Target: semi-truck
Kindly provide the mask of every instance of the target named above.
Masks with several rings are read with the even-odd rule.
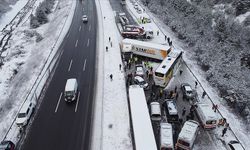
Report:
[[[124,39],[121,44],[122,52],[127,53],[131,53],[142,56],[155,59],[158,60],[164,60],[164,59],[167,55],[172,49],[170,46],[153,43],[136,40],[130,39]]]

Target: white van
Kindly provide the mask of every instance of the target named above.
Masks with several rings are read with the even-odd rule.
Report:
[[[160,121],[161,119],[161,110],[159,102],[151,102],[150,106],[151,110],[151,119],[154,121]]]
[[[198,103],[197,106],[196,110],[197,114],[197,115],[199,119],[202,124],[203,128],[208,129],[216,128],[218,118],[216,113],[212,110],[212,106],[208,104],[202,103]]]
[[[167,119],[167,121],[171,123],[176,122],[180,121],[179,120],[178,112],[175,100],[171,99],[166,99],[165,102],[165,108]]]
[[[70,102],[74,101],[76,98],[78,90],[78,86],[77,81],[75,78],[70,78],[72,79],[68,79],[65,86],[65,91],[64,93],[65,101]]]
[[[16,123],[19,127],[23,127],[27,125],[28,124],[28,120],[29,120],[34,110],[36,103],[35,101],[31,101],[27,100],[23,105],[18,114],[16,119]]]
[[[160,127],[160,150],[174,150],[173,137],[172,125],[169,123],[165,122],[161,122]]]
[[[175,148],[178,150],[179,149],[184,150],[188,150],[192,149],[194,142],[198,133],[199,127],[199,123],[193,120],[189,120],[185,122],[183,127],[182,128],[181,132],[179,134],[176,145],[175,144]]]

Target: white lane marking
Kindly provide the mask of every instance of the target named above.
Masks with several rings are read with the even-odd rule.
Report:
[[[89,32],[91,29],[91,24],[89,27]]]
[[[87,47],[89,46],[89,40],[88,38]]]
[[[61,98],[63,93],[61,91],[61,93],[56,106],[55,113],[57,112],[60,102]]]
[[[81,31],[81,25],[79,28],[79,31]]]
[[[77,100],[75,109],[75,113],[77,111],[79,99],[80,97],[80,91],[77,98]]]
[[[77,47],[78,43],[78,39],[75,44],[75,47]]]
[[[86,61],[88,60],[85,59],[83,67],[83,71],[85,71],[86,65]]]
[[[69,36],[69,32],[67,35],[67,39]]]
[[[73,60],[71,58],[70,64],[68,69],[68,73],[70,71],[72,64]]]

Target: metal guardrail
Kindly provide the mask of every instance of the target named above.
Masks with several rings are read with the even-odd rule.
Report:
[[[7,45],[9,40],[11,36],[11,32],[14,31],[15,27],[17,27],[21,21],[26,15],[29,11],[28,11],[30,6],[34,5],[37,0],[29,0],[26,4],[16,15],[2,30],[1,32],[2,36],[1,34],[2,37],[0,41],[0,46],[1,50],[0,51],[0,56],[5,49],[6,44]],[[9,28],[10,28],[10,30],[6,29]],[[18,21],[16,20],[19,19]],[[4,41],[4,46],[3,44]],[[6,38],[7,36],[7,40]]]
[[[69,14],[65,20],[65,21],[61,31],[60,31],[59,35],[51,49],[51,50],[46,60],[45,61],[43,66],[36,79],[34,83],[30,89],[24,101],[21,105],[20,109],[17,111],[19,112],[23,105],[27,100],[33,100],[35,97],[35,100],[39,99],[40,95],[43,90],[45,84],[48,79],[51,75],[57,63],[58,63],[63,52],[63,50],[59,48],[63,46],[61,45],[54,55],[53,54],[55,47],[57,44],[58,40],[59,40],[62,33],[63,29],[66,24]],[[16,116],[11,124],[4,137],[3,140],[5,140],[12,127],[14,124],[17,117],[17,114]],[[72,9],[73,3],[72,1],[71,9]],[[40,87],[41,85],[42,87],[42,88]]]

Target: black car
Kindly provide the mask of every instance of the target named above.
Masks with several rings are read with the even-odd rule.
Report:
[[[175,100],[170,99],[166,99],[166,101],[164,102],[167,119],[167,121],[171,123],[178,122],[179,120],[178,112],[177,109]]]
[[[186,100],[193,99],[195,98],[195,92],[192,88],[191,85],[187,84],[189,83],[184,83],[182,84],[181,85],[181,89],[183,93],[183,99],[188,99]]]
[[[2,141],[0,144],[0,150],[14,150],[15,148],[15,144],[13,142],[9,141]]]

